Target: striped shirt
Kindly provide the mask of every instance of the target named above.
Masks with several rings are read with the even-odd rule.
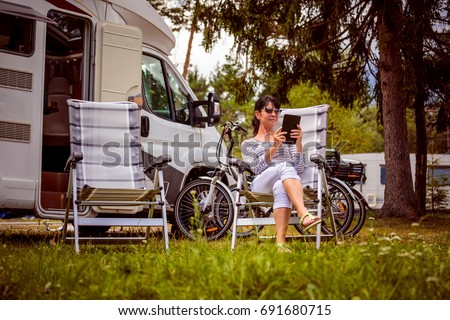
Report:
[[[296,170],[299,175],[305,170],[304,156],[302,152],[297,152],[295,144],[290,144],[282,143],[281,145],[273,157],[270,163],[266,162],[265,154],[270,147],[272,146],[273,142],[261,142],[254,138],[252,138],[244,141],[241,146],[241,151],[243,158],[243,160],[249,164],[255,174],[258,175],[272,164],[283,162],[290,163]]]

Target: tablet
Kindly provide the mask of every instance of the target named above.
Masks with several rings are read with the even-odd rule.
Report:
[[[296,142],[296,138],[294,138],[290,137],[290,133],[292,129],[298,129],[297,125],[300,124],[301,116],[297,115],[287,114],[285,114],[283,120],[282,127],[282,131],[283,131],[287,132],[286,136],[286,140],[285,143],[291,144],[295,144]]]

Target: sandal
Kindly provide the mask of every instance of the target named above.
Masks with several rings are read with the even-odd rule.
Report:
[[[317,225],[321,223],[322,221],[323,220],[319,217],[314,215],[309,212],[307,212],[300,220],[300,225],[303,230],[306,231],[312,227]],[[313,222],[306,226],[304,225],[304,221],[306,217],[309,217]]]
[[[277,252],[280,253],[292,253],[292,250],[284,243],[277,243]]]

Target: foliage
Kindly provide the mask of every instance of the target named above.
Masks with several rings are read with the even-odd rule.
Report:
[[[382,129],[377,120],[377,109],[370,106],[362,107],[357,104],[351,109],[346,108],[331,99],[326,93],[322,92],[315,86],[304,84],[299,84],[291,89],[288,95],[289,104],[284,104],[281,108],[302,108],[322,104],[329,104],[328,138],[327,147],[338,149],[343,153],[383,152],[383,144]],[[189,73],[189,81],[194,90],[198,87],[197,83],[202,79],[202,89],[209,84],[220,97],[223,112],[221,124],[229,120],[239,123],[249,131],[248,135],[238,137],[241,139],[250,137],[251,127],[251,120],[253,116],[254,103],[252,99],[244,104],[237,103],[234,92],[239,91],[239,64],[226,63],[223,67],[217,66],[207,84],[204,78],[199,77],[198,72]]]
[[[249,86],[247,79],[248,74],[247,73],[240,62],[231,56],[226,56],[227,62],[220,66],[218,64],[213,72],[210,80],[212,85],[221,98],[233,99],[239,103],[244,104],[250,100],[255,96],[256,92],[252,86]]]
[[[254,105],[249,96],[245,97],[246,102],[238,104],[236,96],[246,92],[240,87],[241,83],[240,78],[240,65],[229,62],[221,66],[217,65],[209,80],[199,77],[197,73],[189,72],[188,80],[191,87],[197,88],[196,83],[201,79],[205,82],[203,86],[213,90],[220,97],[222,116],[221,121],[219,125],[229,121],[242,123],[242,126],[250,130],[251,122],[251,118],[253,115],[253,109]]]
[[[440,131],[448,130],[447,113],[450,90],[448,79],[448,47],[449,41],[448,0],[398,0],[296,1],[261,0],[256,2],[249,0],[221,0],[219,4],[206,0],[197,0],[195,4],[195,21],[202,24],[205,48],[211,48],[224,31],[234,37],[236,55],[244,56],[247,62],[239,83],[241,89],[236,96],[236,102],[242,103],[243,91],[256,92],[261,88],[273,93],[285,104],[290,89],[301,82],[313,84],[344,106],[350,106],[367,101],[371,77],[375,78],[375,98],[382,111],[384,128],[387,182],[386,188],[388,195],[382,210],[388,215],[414,216],[416,202],[424,209],[425,181],[423,174],[427,164],[419,161],[416,173],[417,198],[415,198],[408,158],[408,136],[405,108],[410,107],[415,108],[416,130],[416,149],[420,160],[425,158],[427,144],[424,105],[439,107],[440,119],[437,123]]]
[[[439,121],[439,114],[445,109],[439,109],[438,112],[435,108],[431,107],[426,110],[425,118],[426,124],[427,133],[426,131],[427,141],[427,153],[431,154],[436,153],[446,153],[448,148],[447,145],[447,141],[446,132],[439,132],[439,129],[437,125]],[[415,124],[416,118],[414,110],[410,109],[405,110],[407,114],[408,138],[408,147],[410,153],[417,153],[417,134]]]
[[[443,133],[450,124],[449,118],[444,116],[448,111],[448,101],[450,97],[450,65],[448,61],[450,38],[448,34],[450,26],[448,15],[449,2],[441,0],[425,0],[421,1],[411,0],[405,2],[403,13],[404,17],[404,27],[401,40],[405,66],[404,87],[405,94],[409,99],[407,106],[414,107],[418,99],[423,101],[422,103],[440,113],[437,131]]]
[[[159,13],[161,16],[166,17],[170,20],[172,24],[171,27],[173,31],[178,31],[187,25],[191,23],[193,13],[195,10],[195,1],[189,0],[180,1],[176,0],[147,0]]]
[[[435,105],[442,101],[445,105],[449,101],[448,72],[448,1],[442,0],[375,1],[371,0],[324,1],[289,1],[265,0],[256,2],[249,0],[222,0],[219,5],[206,1],[201,1],[202,8],[199,19],[203,24],[204,46],[211,47],[224,31],[234,36],[236,52],[250,61],[245,70],[244,86],[253,90],[263,87],[272,92],[283,102],[287,101],[289,90],[300,82],[311,82],[344,106],[352,106],[358,101],[363,103],[367,96],[370,77],[375,77],[375,98],[384,115],[385,148],[389,193],[384,208],[387,214],[395,215],[402,209],[406,216],[414,211],[414,195],[408,157],[406,119],[404,108],[413,107],[416,111],[416,144],[419,155],[426,153],[426,136],[423,111],[425,102]],[[423,170],[417,170],[418,199],[422,199],[424,189]],[[423,163],[419,166],[423,168],[427,165]]]
[[[444,103],[440,103],[442,104],[436,113],[436,107],[430,107],[427,111],[426,117],[427,125],[427,131],[428,153],[447,153],[449,148],[447,140],[448,138],[447,136],[450,132],[450,126],[447,130],[443,124],[445,120],[448,123],[450,123],[450,108],[448,104],[446,108]]]
[[[221,300],[248,299],[289,300],[301,298],[306,300],[363,299],[431,299],[448,300],[450,296],[450,253],[448,249],[450,220],[445,216],[426,219],[417,224],[402,220],[386,219],[369,220],[368,224],[357,237],[348,239],[337,246],[332,242],[324,242],[320,250],[315,249],[315,243],[296,241],[291,242],[292,254],[278,254],[272,240],[258,242],[255,238],[239,239],[234,253],[230,249],[230,238],[212,242],[171,239],[169,253],[164,253],[162,239],[156,235],[141,245],[82,245],[80,255],[75,255],[73,246],[54,243],[52,232],[22,231],[15,229],[3,230],[0,236],[0,299],[74,300],[79,299],[153,300],[168,299],[214,299]]]
[[[293,87],[289,93],[288,98],[292,107],[299,108],[322,104],[330,104],[329,110],[327,140],[327,147],[339,150],[342,153],[382,152],[383,148],[383,138],[380,127],[377,121],[377,112],[376,108],[369,106],[363,107],[356,105],[351,109],[344,107],[330,98],[327,94],[322,92],[316,87],[303,84]]]
[[[196,96],[199,100],[203,100],[207,98],[208,91],[209,85],[208,81],[205,77],[200,74],[197,66],[195,66],[194,69],[189,71],[188,74],[187,80],[189,83],[190,88],[191,88]]]
[[[246,70],[251,77],[247,83],[257,89],[268,77],[272,80],[271,84],[283,102],[290,88],[300,82],[311,81],[321,89],[329,92],[333,99],[338,100],[344,105],[349,105],[358,97],[365,95],[367,84],[364,68],[364,63],[360,58],[365,43],[352,42],[351,46],[341,46],[342,42],[356,34],[349,28],[346,37],[338,29],[348,27],[344,17],[351,9],[351,2],[333,1],[287,1],[283,2],[272,0],[254,2],[249,0],[233,1],[223,0],[220,6],[210,6],[206,5],[201,19],[204,23],[204,43],[207,48],[213,44],[218,34],[223,30],[234,36],[237,53],[248,55],[251,62]],[[344,82],[348,86],[341,86]],[[359,33],[367,30],[358,30]]]

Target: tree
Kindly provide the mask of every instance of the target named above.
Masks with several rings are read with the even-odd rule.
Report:
[[[288,99],[292,108],[300,108],[323,104],[329,104],[327,132],[327,146],[335,149],[341,153],[354,153],[379,152],[383,151],[383,143],[382,130],[377,122],[377,109],[373,106],[362,107],[357,105],[350,109],[342,106],[337,102],[332,100],[327,94],[321,91],[316,87],[304,84],[300,84],[293,87],[288,94]]]
[[[254,94],[252,90],[244,86],[247,84],[243,79],[245,78],[245,73],[242,69],[242,65],[238,62],[231,62],[234,60],[230,57],[227,57],[227,61],[231,61],[219,66],[218,64],[215,69],[211,74],[210,80],[210,84],[214,91],[221,99],[222,119],[222,123],[230,120],[234,122],[241,122],[243,127],[244,127],[251,133],[251,120],[253,116],[254,103],[251,99]],[[243,103],[239,102],[241,101],[246,101]]]
[[[190,87],[193,91],[197,98],[201,100],[205,100],[207,96],[208,92],[209,85],[208,81],[205,77],[201,75],[198,69],[199,68],[195,66],[193,70],[188,72],[187,79],[189,83]]]
[[[384,129],[387,184],[382,215],[417,217],[416,204],[409,160],[406,119],[407,93],[404,89],[405,79],[405,50],[409,50],[405,43],[404,35],[406,19],[405,2],[400,0],[336,0],[332,1],[310,0],[294,0],[288,1],[266,0],[257,1],[245,0],[223,0],[211,6],[203,0],[200,20],[204,25],[204,43],[207,48],[212,46],[222,30],[234,36],[236,53],[248,55],[251,61],[246,80],[249,86],[258,87],[263,83],[264,78],[271,77],[275,84],[274,91],[282,101],[286,101],[289,90],[300,82],[311,82],[345,106],[350,106],[367,92],[369,77],[367,70],[375,70],[377,99],[381,112]],[[425,1],[434,6],[422,6],[417,10],[428,10],[432,13],[442,9],[448,1]],[[442,37],[433,40],[444,53]],[[412,20],[418,19],[418,14],[411,14]],[[420,86],[415,89],[420,99]],[[441,24],[448,25],[444,18]],[[421,124],[417,130],[424,130]],[[417,64],[412,67],[417,71]]]
[[[406,139],[407,135],[406,114],[405,99],[402,94],[403,75],[400,39],[402,30],[401,0],[393,0],[384,2],[382,8],[377,8],[379,22],[377,28],[380,57],[379,69],[380,77],[380,85],[382,104],[382,111],[384,128],[386,175],[385,201],[382,209],[390,215],[397,216],[417,217],[415,206],[415,201],[409,157],[408,143]]]
[[[426,110],[427,105],[436,110],[434,95],[440,96],[442,101],[448,101],[449,97],[448,76],[449,69],[448,52],[448,40],[445,35],[448,30],[448,16],[445,24],[440,23],[446,19],[440,15],[448,13],[448,2],[446,11],[445,1],[425,0],[409,0],[405,2],[404,14],[405,19],[402,45],[405,63],[405,87],[411,102],[407,103],[415,112],[416,138],[415,142],[416,158],[416,170],[415,189],[418,208],[425,213],[426,205],[427,144],[428,146]],[[441,68],[436,68],[433,63],[437,61]],[[449,122],[445,121],[444,126],[448,127]],[[448,61],[440,64],[441,60]]]
[[[147,0],[161,15],[170,19],[173,25],[172,28],[173,31],[179,31],[183,28],[188,27],[189,33],[188,46],[182,74],[183,78],[187,79],[190,63],[190,58],[194,36],[198,29],[199,1],[195,0],[185,0],[181,1],[171,0],[170,1],[164,0]]]

